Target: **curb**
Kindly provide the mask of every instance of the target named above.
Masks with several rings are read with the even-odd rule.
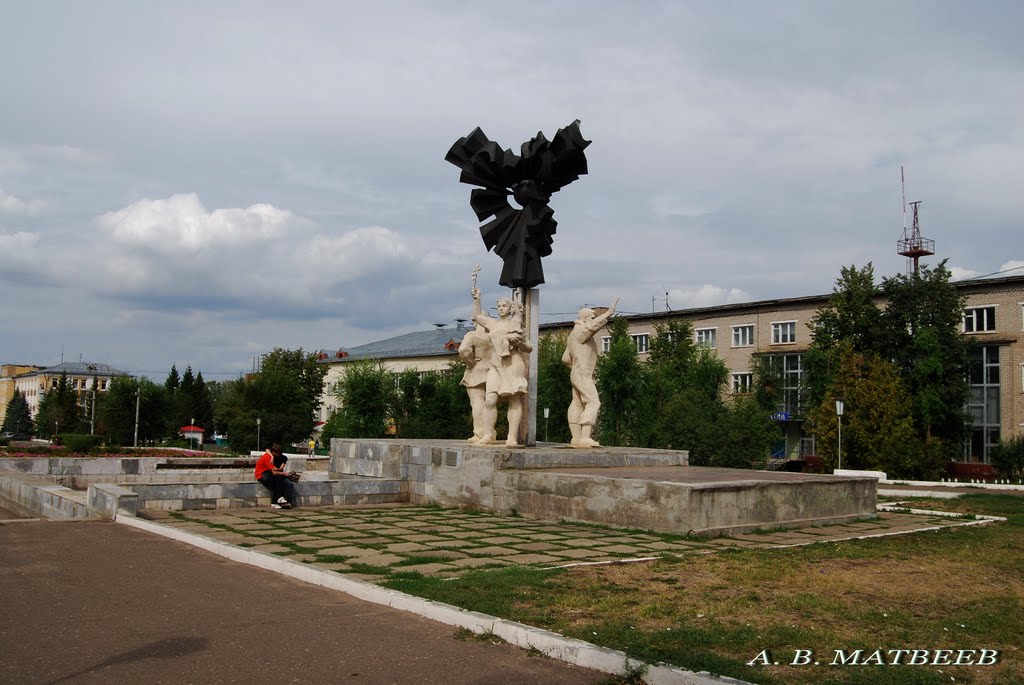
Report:
[[[645,666],[643,662],[628,658],[623,652],[606,648],[520,623],[409,595],[281,557],[235,546],[150,521],[118,513],[114,521],[192,545],[231,560],[278,573],[301,581],[342,592],[361,600],[409,612],[440,623],[466,629],[478,634],[490,633],[520,648],[537,650],[549,657],[585,668],[615,675]],[[651,685],[753,685],[748,682],[704,672],[694,672],[667,665],[647,665],[642,681]]]

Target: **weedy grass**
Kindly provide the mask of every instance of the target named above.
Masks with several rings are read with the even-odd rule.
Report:
[[[722,549],[715,554],[666,557],[652,563],[582,567],[558,570],[515,567],[486,572],[470,571],[457,578],[385,579],[382,584],[402,591],[548,629],[616,649],[648,663],[662,662],[769,685],[880,683],[887,685],[927,685],[952,682],[997,685],[1024,682],[1024,664],[1021,659],[1020,626],[1024,624],[1024,498],[985,494],[970,495],[956,500],[923,500],[920,508],[1006,516],[1007,523],[781,549]],[[837,650],[907,649],[1000,649],[1001,659],[996,666],[828,666]],[[813,649],[822,666],[790,665],[795,649]],[[762,650],[769,650],[779,666],[748,666]]]

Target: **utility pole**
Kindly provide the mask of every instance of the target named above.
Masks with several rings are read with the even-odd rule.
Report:
[[[91,409],[90,430],[90,434],[94,436],[95,421],[96,399],[96,382],[94,378],[92,393],[92,405]]]
[[[139,387],[137,390],[135,418],[134,439],[134,447],[138,448],[138,431],[139,425],[140,403],[141,388]]]

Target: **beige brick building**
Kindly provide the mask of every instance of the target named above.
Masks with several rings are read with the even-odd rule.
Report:
[[[800,401],[800,387],[804,376],[803,357],[811,343],[810,323],[816,312],[828,303],[830,295],[821,295],[625,316],[641,357],[645,359],[656,324],[682,319],[693,325],[695,341],[714,350],[730,370],[730,393],[748,392],[752,384],[751,361],[755,355],[767,355],[779,358],[784,377],[785,401],[778,414],[781,433],[775,456],[793,458],[815,452],[813,437],[803,430],[804,416]],[[1024,432],[1024,276],[959,281],[955,285],[966,298],[963,331],[977,342],[972,353],[970,410],[974,421],[971,444],[965,449],[965,459],[989,463],[991,449],[1000,439]],[[572,329],[572,321],[541,325],[542,334]],[[597,334],[605,351],[610,339],[607,328]]]

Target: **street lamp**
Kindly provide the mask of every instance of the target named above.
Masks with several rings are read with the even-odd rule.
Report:
[[[838,421],[838,469],[841,470],[842,444],[841,438],[842,418],[844,411],[844,400],[838,397],[835,401],[836,412]]]
[[[548,407],[543,407],[543,415],[545,419],[545,442],[549,441],[548,440],[548,421],[550,410]]]
[[[259,450],[260,444],[260,436],[261,418],[257,416],[256,420],[257,428],[257,451]]]

